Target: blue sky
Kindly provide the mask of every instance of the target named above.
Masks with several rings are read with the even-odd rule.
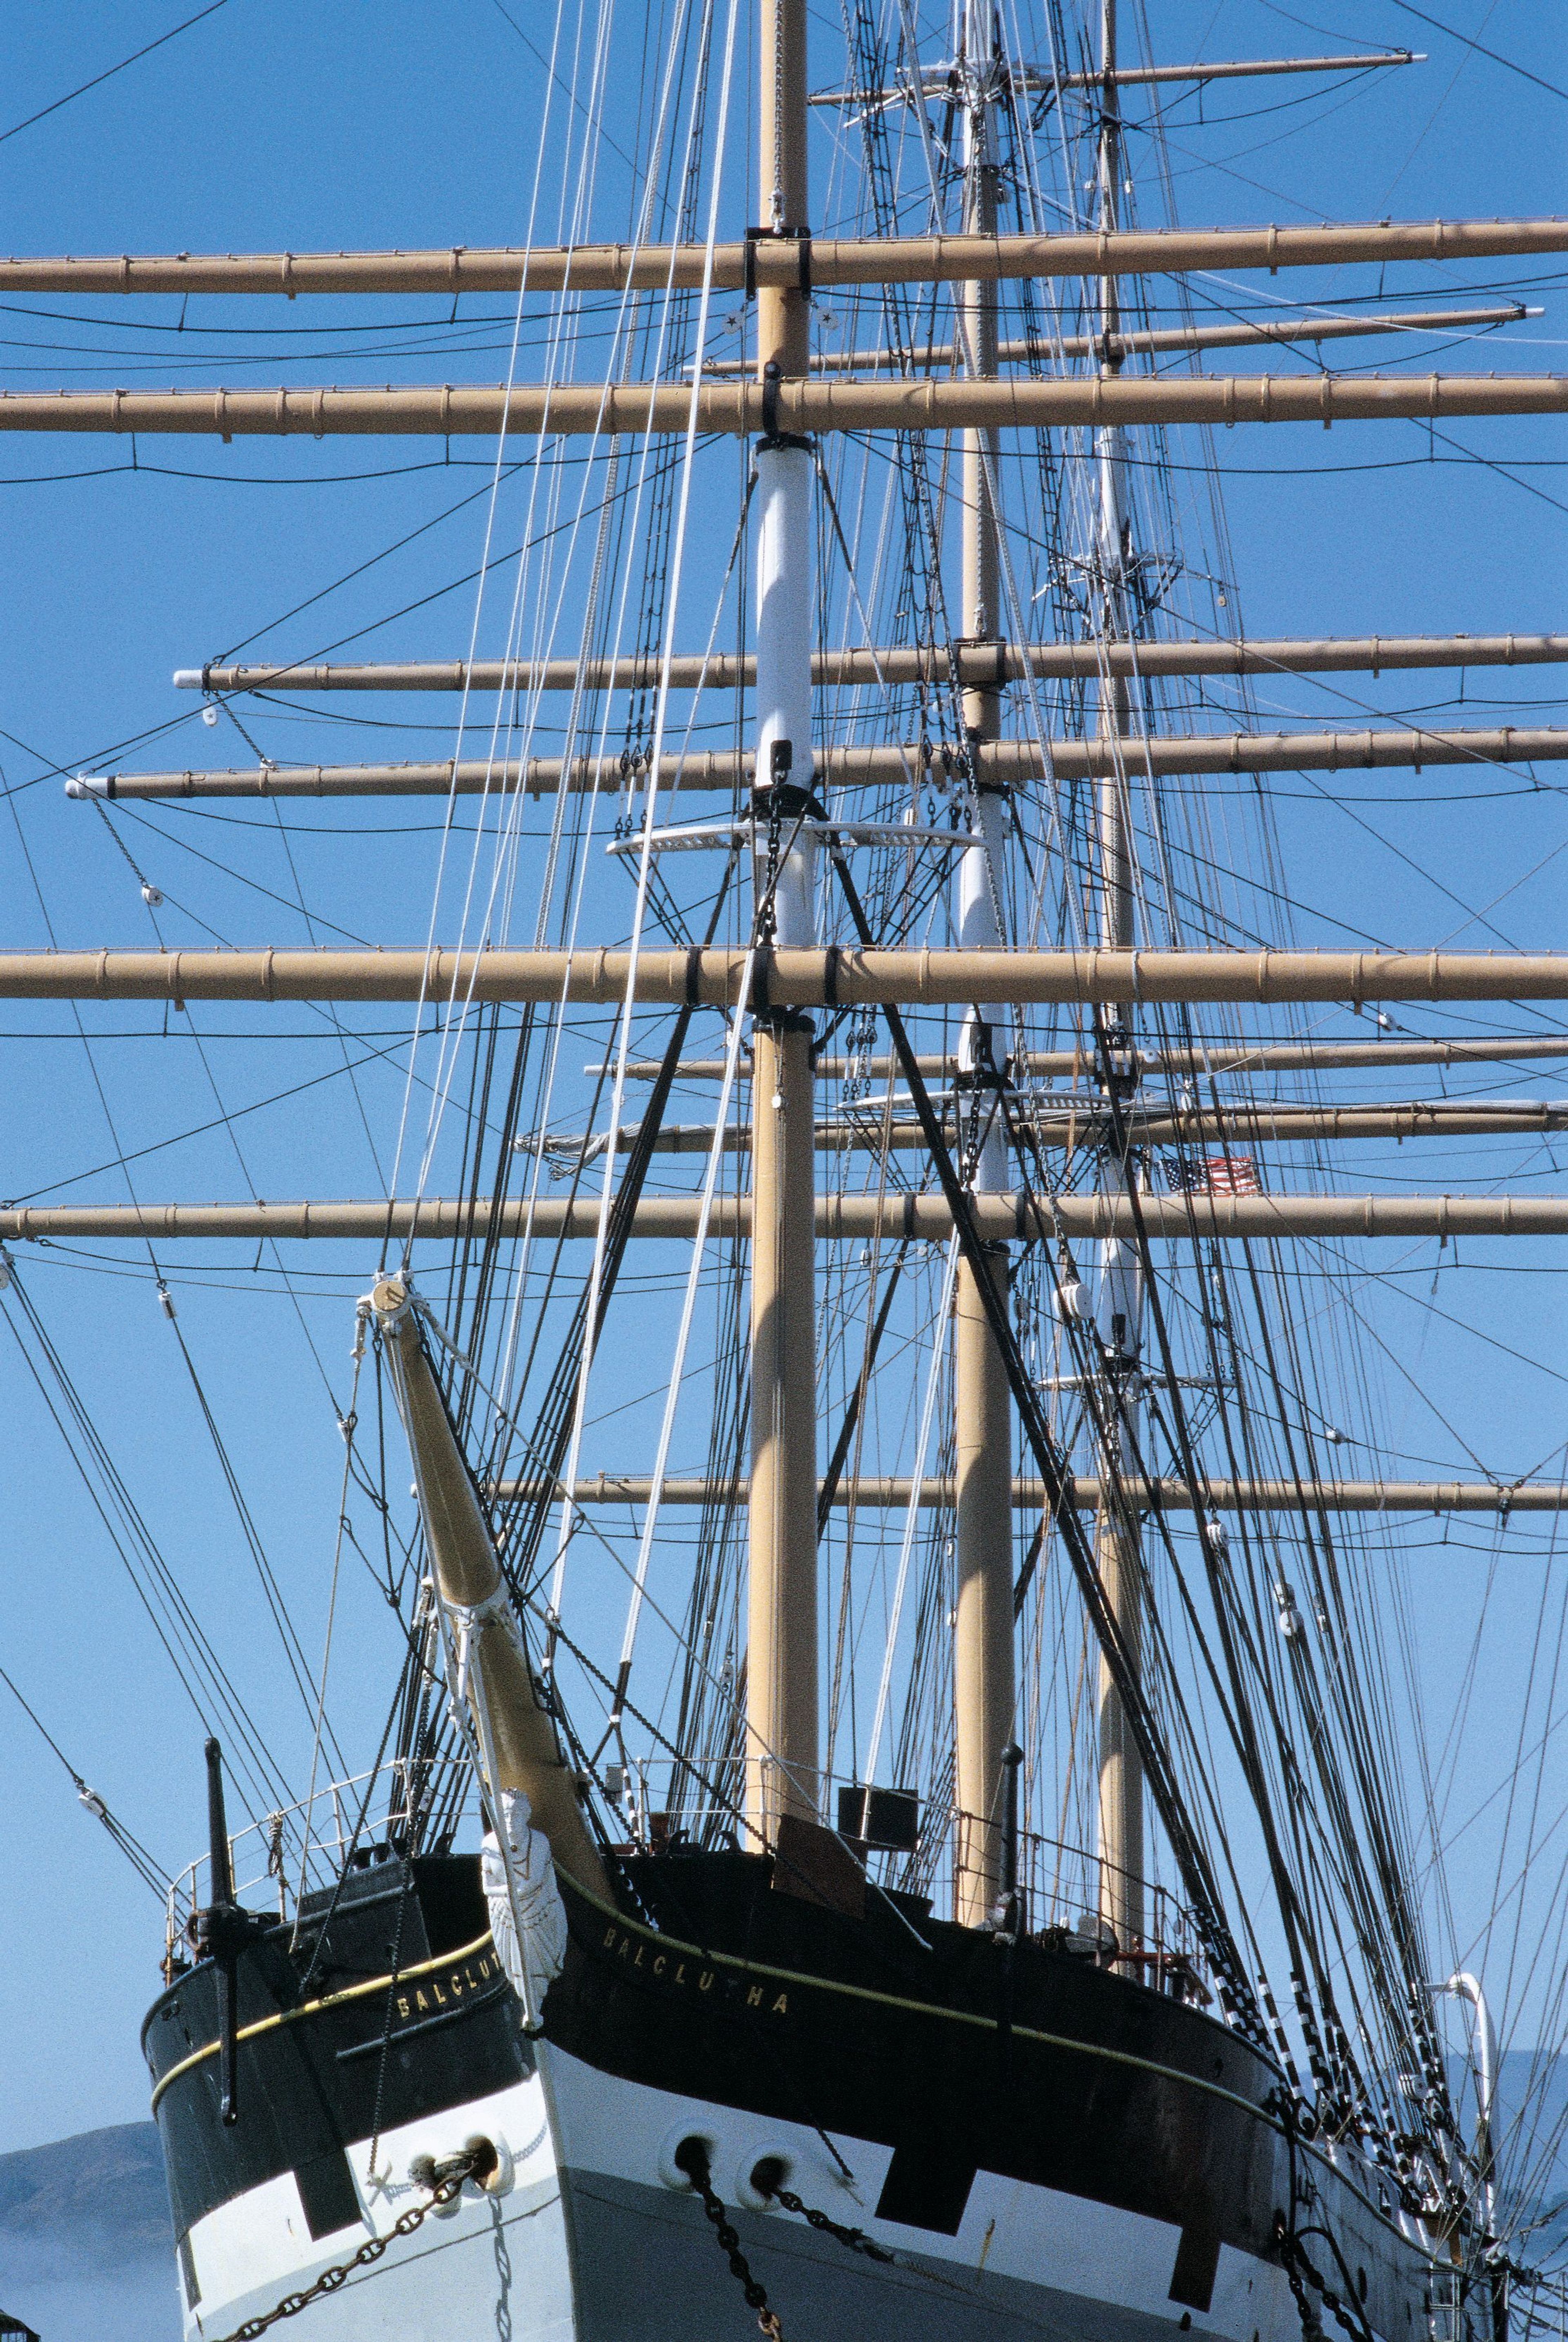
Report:
[[[126,852],[165,893],[168,940],[302,941],[295,883],[330,935],[415,940],[429,912],[434,806],[309,810],[285,836],[192,812],[109,826],[57,779],[182,715],[182,728],[124,762],[250,761],[235,729],[204,730],[168,673],[232,646],[298,657],[375,626],[357,655],[452,656],[467,643],[473,587],[440,593],[478,562],[493,451],[422,442],[140,443],[7,436],[0,446],[0,512],[7,540],[0,643],[0,750],[11,795],[0,823],[5,946],[155,940]],[[179,38],[0,145],[1,242],[17,254],[515,244],[526,234],[554,11],[526,1],[231,1]],[[1410,45],[1432,58],[1303,100],[1282,83],[1213,95],[1170,118],[1176,203],[1190,223],[1561,212],[1567,103],[1386,0],[1310,0],[1305,14],[1254,0],[1149,0],[1150,45],[1164,61]],[[1454,425],[1444,445],[1410,425],[1224,435],[1219,449],[1240,604],[1252,634],[1561,629],[1568,475],[1559,423]],[[16,1353],[0,1341],[0,1517],[5,1525],[4,1662],[76,1765],[168,1867],[196,1852],[202,1834],[200,1735]],[[17,2147],[145,2110],[135,2027],[155,1986],[160,1917],[19,1712],[0,1705],[1,2147]],[[1371,774],[1366,789],[1283,783],[1273,801],[1300,940],[1561,946],[1567,823],[1554,766],[1536,790]],[[23,1254],[20,1269],[142,1505],[272,1736],[301,1772],[310,1739],[300,1700],[270,1657],[261,1594],[148,1262],[124,1247],[111,1256]],[[313,1657],[326,1627],[355,1294],[370,1262],[309,1256],[295,1306],[235,1250],[163,1261],[188,1347]],[[214,1012],[166,1042],[155,1016],[86,1010],[88,1032],[143,1035],[83,1051],[66,1013],[0,1005],[5,1194],[122,1196],[105,1162],[268,1094],[274,1064],[241,1039],[255,1020]],[[1527,1471],[1563,1440],[1563,1258],[1523,1243],[1443,1270],[1441,1323],[1383,1283],[1367,1303],[1401,1366],[1389,1376],[1390,1446],[1446,1473],[1472,1472],[1455,1426],[1489,1470]],[[185,380],[496,379],[507,328],[446,353],[407,345],[445,317],[444,304],[207,304]],[[400,1109],[397,1075],[365,1074],[365,1133],[336,1085],[148,1159],[135,1174],[140,1196],[374,1192]],[[1438,1716],[1461,1695],[1483,1590],[1490,1600],[1475,1705],[1510,1716],[1530,1638],[1555,1636],[1559,1597],[1541,1559],[1434,1548],[1437,1530],[1419,1524],[1409,1539],[1422,1671]],[[169,375],[177,304],[35,298],[0,309],[0,363],[10,388],[161,385]],[[1,14],[7,119],[19,121],[178,21],[151,0],[59,0]],[[347,1746],[373,1746],[397,1651],[384,1604],[352,1562],[340,1587],[334,1710]],[[375,712],[395,730],[346,734],[318,716],[267,715],[263,745],[277,757],[449,753],[450,710],[424,699]],[[1428,14],[1568,87],[1568,40],[1554,0],[1439,0]],[[1563,371],[1563,270],[1548,261],[1470,271],[1463,291],[1525,281],[1545,314],[1444,365]],[[1265,722],[1347,725],[1452,696],[1445,680],[1278,685],[1261,699]],[[1367,1186],[1477,1184],[1506,1160],[1527,1187],[1562,1186],[1547,1151],[1501,1153],[1473,1146],[1367,1158]],[[1470,679],[1473,698],[1556,720],[1554,670]],[[711,469],[695,506],[707,559],[732,529],[734,473]],[[304,1015],[277,1088],[330,1067],[340,1045]],[[625,10],[611,75],[628,123],[639,103],[639,13]],[[843,71],[834,11],[813,11],[814,82]],[[594,225],[624,233],[625,175],[606,157]],[[1453,284],[1453,271],[1390,272],[1389,302]],[[1462,1894],[1483,1907],[1492,1874],[1466,1851]],[[393,1042],[403,1027],[392,1014],[356,1020]],[[1560,1095],[1568,1080],[1540,1068],[1529,1090]],[[753,214],[736,174],[729,224]],[[414,544],[334,586],[416,529]],[[1291,296],[1345,291],[1308,277]]]

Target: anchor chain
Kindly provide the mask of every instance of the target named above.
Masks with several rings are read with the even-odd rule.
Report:
[[[763,2190],[786,2210],[804,2218],[815,2230],[831,2236],[844,2246],[882,2264],[897,2266],[896,2255],[877,2244],[858,2228],[838,2223],[820,2209],[806,2205],[798,2195],[779,2184]]]
[[[271,2311],[246,2320],[220,2342],[254,2342],[281,2319],[291,2317],[342,2287],[351,2276],[380,2260],[394,2242],[414,2234],[430,2215],[455,2199],[466,2180],[494,2167],[494,2149],[486,2143],[488,2157],[483,2148],[472,2149],[431,2167],[431,2177],[421,2181],[433,2190],[427,2201],[401,2214],[386,2235],[367,2239],[347,2261],[326,2267],[309,2287],[284,2297]]]
[[[1313,2263],[1301,2238],[1281,2212],[1275,2216],[1274,2237],[1301,2318],[1306,2342],[1319,2342],[1324,2329],[1305,2288],[1310,2284],[1342,2329],[1356,2342],[1373,2342],[1367,2321],[1331,2287]]]
[[[1278,2215],[1275,2225],[1275,2237],[1289,2285],[1300,2317],[1304,2342],[1323,2342],[1323,2330],[1321,2320],[1308,2296],[1295,2253],[1292,2248],[1293,2242],[1283,2215]]]
[[[746,2305],[756,2313],[759,2329],[773,2342],[784,2342],[780,2319],[769,2306],[765,2289],[757,2282],[740,2247],[740,2238],[712,2184],[707,2151],[701,2140],[694,2138],[683,2141],[676,2149],[674,2159],[701,2199],[706,2217],[712,2223],[719,2247],[724,2252],[731,2271],[742,2287]]]

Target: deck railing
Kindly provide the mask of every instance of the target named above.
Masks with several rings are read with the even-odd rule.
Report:
[[[236,1899],[254,1909],[275,1907],[281,1921],[292,1922],[311,1896],[331,1889],[347,1861],[370,1862],[379,1848],[423,1841],[431,1814],[461,1814],[471,1787],[466,1760],[449,1758],[419,1767],[401,1758],[319,1788],[312,1797],[251,1821],[230,1837],[230,1857]],[[1183,1905],[1155,1880],[1132,1880],[1086,1848],[1023,1830],[1016,1846],[1023,1928],[1079,1956],[1179,1997],[1206,2002],[1212,1988],[1197,1933]],[[676,1768],[664,1765],[610,1769],[597,1783],[613,1831],[624,1824],[623,1844],[656,1850],[684,1837],[701,1844],[749,1843],[744,1825],[727,1809],[661,1807],[657,1796]],[[954,1808],[923,1805],[914,1848],[869,1850],[867,1872],[878,1887],[919,1889],[939,1917],[949,1911],[949,1858],[959,1817]],[[209,1860],[204,1854],[175,1877],[167,1897],[165,1965],[188,1956],[194,1914],[210,1899]],[[1136,1941],[1121,1942],[1102,1914],[1141,1906],[1144,1922]],[[836,1812],[836,1789],[829,1783],[825,1809]]]
[[[447,1758],[417,1766],[400,1758],[318,1788],[312,1797],[249,1822],[230,1836],[230,1860],[236,1900],[254,1909],[275,1907],[281,1921],[292,1922],[303,1899],[333,1887],[349,1859],[371,1861],[377,1847],[405,1843],[423,1833],[431,1814],[462,1809],[470,1777],[466,1760]],[[191,1919],[210,1899],[210,1857],[205,1853],[174,1877],[166,1900],[165,1968],[189,1954]]]

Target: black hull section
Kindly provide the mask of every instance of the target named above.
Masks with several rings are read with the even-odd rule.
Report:
[[[241,1957],[238,1971],[238,2121],[225,2127],[219,2110],[218,1986],[212,1966],[199,1965],[155,2003],[142,2028],[178,2237],[207,2212],[285,2171],[295,2170],[313,2236],[329,2235],[359,2221],[359,2208],[344,2149],[348,2144],[510,2086],[534,2070],[532,2047],[518,2033],[517,2006],[491,1941],[474,1857],[449,1857],[385,1862],[347,1873],[338,1897],[317,1897],[295,1941],[283,1926],[263,1937]]]
[[[544,2007],[544,2037],[614,2088],[619,2083],[892,2150],[874,2218],[940,2242],[955,2237],[978,2172],[1167,2224],[1173,2233],[1168,2315],[1174,2327],[1203,2321],[1224,2247],[1279,2270],[1278,2222],[1316,2229],[1314,2261],[1343,2259],[1342,2283],[1383,2342],[1414,2342],[1427,2331],[1430,2259],[1401,2233],[1365,2166],[1344,2169],[1286,2136],[1280,2075],[1235,2034],[1189,2003],[1040,1943],[1008,1947],[872,1896],[858,1919],[773,1891],[770,1864],[749,1855],[676,1853],[622,1862],[614,1911],[562,1882],[571,1927],[567,1960]],[[281,1927],[259,1939],[240,1960],[240,2121],[225,2129],[218,2114],[217,1987],[210,1967],[195,1968],[154,2006],[144,2030],[178,2233],[265,2181],[293,2169],[313,2237],[330,2237],[360,2218],[346,2147],[507,2088],[534,2072],[534,2055],[491,1942],[474,1858],[447,1857],[351,1872],[331,1910],[315,1909],[295,1944]],[[659,2188],[652,2157],[627,2184]]]
[[[639,1916],[614,1917],[564,1886],[572,1924],[572,1955],[545,2007],[546,2037],[606,2074],[894,2148],[877,2217],[939,2235],[954,2235],[977,2169],[1151,2217],[1180,2229],[1170,2300],[1200,2315],[1208,2308],[1222,2245],[1276,2265],[1278,2219],[1328,2228],[1373,2331],[1394,2342],[1426,2329],[1429,2263],[1379,2206],[1374,2177],[1358,2186],[1322,2156],[1290,2143],[1279,2116],[1283,2079],[1264,2058],[1201,2009],[1068,1954],[1027,1942],[1015,1947],[924,1917],[913,1920],[874,1895],[864,1918],[851,1918],[771,1890],[769,1865],[754,1856],[671,1856],[633,1859],[624,1873]]]

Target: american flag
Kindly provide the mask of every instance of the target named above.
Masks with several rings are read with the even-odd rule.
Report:
[[[1203,1158],[1183,1156],[1167,1156],[1165,1166],[1168,1186],[1177,1193],[1225,1195],[1254,1195],[1263,1193],[1254,1157],[1249,1155],[1222,1155]]]

